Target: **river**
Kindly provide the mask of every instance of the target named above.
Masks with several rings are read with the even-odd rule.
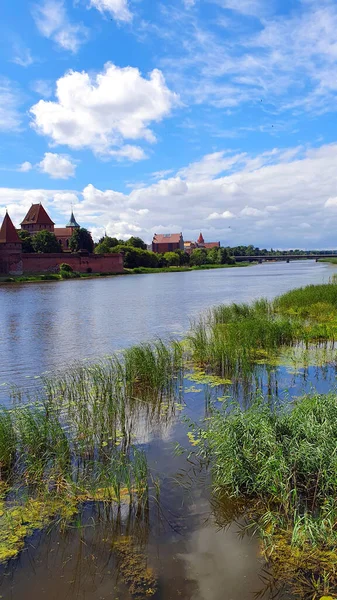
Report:
[[[6,600],[133,600],[138,597],[125,579],[115,543],[132,539],[156,573],[157,587],[153,600],[251,600],[265,587],[267,577],[257,538],[240,535],[240,523],[233,522],[228,528],[222,527],[231,506],[214,506],[210,493],[209,474],[192,455],[173,453],[176,442],[187,447],[187,426],[174,406],[171,412],[165,412],[154,422],[152,416],[134,424],[133,434],[137,443],[145,450],[151,474],[149,509],[141,515],[126,511],[119,513],[88,501],[82,506],[76,519],[64,532],[56,526],[37,532],[26,541],[25,551],[0,570],[0,597]],[[101,357],[121,348],[157,337],[180,337],[187,331],[190,320],[209,307],[220,303],[247,302],[262,297],[272,298],[290,289],[311,283],[327,282],[336,269],[329,265],[312,261],[298,262],[265,264],[244,268],[133,276],[37,284],[5,285],[0,287],[0,387],[3,403],[8,399],[9,386],[15,384],[28,390],[36,385],[40,374],[64,368],[74,362]],[[310,369],[304,381],[302,376],[284,368],[279,371],[281,386],[289,394],[298,396],[313,385],[321,391],[326,391],[336,379],[334,365],[322,374]],[[187,380],[184,387],[184,415],[196,422],[207,412],[205,391],[195,390]],[[160,481],[160,499],[155,497],[153,481]],[[293,597],[285,590],[278,595],[278,599],[289,600]],[[272,587],[263,597],[270,600],[275,592]]]
[[[47,371],[52,371],[77,361],[104,356],[116,350],[159,337],[180,336],[187,331],[190,320],[211,306],[223,303],[248,302],[261,297],[272,298],[290,289],[311,283],[327,282],[337,269],[328,264],[311,261],[296,261],[288,263],[269,263],[248,267],[176,273],[149,274],[102,279],[78,280],[23,284],[5,284],[0,287],[0,398],[4,398],[6,384],[27,387],[34,378]]]

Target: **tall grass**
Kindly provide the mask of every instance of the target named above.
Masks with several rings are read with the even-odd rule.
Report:
[[[256,364],[260,364],[265,359],[275,358],[282,347],[302,345],[307,348],[311,345],[333,346],[337,337],[337,287],[335,283],[313,286],[290,291],[272,302],[263,299],[251,304],[238,304],[224,305],[213,308],[204,316],[192,323],[188,336],[189,352],[194,363],[228,378],[250,376],[256,369]]]
[[[0,412],[0,481],[7,474],[11,467],[15,458],[16,452],[16,436],[11,414],[10,412],[2,408]]]
[[[207,422],[207,428],[200,433],[204,443],[203,450],[211,458],[214,488],[217,494],[225,492],[234,498],[244,501],[249,527],[255,529],[263,540],[265,556],[276,566],[279,578],[291,580],[296,586],[301,576],[307,583],[319,580],[326,571],[330,575],[325,581],[329,588],[319,588],[321,593],[337,591],[337,570],[335,569],[337,540],[337,396],[332,394],[307,396],[296,401],[291,408],[273,409],[261,397],[244,412],[238,405],[228,405],[223,412],[215,412]]]

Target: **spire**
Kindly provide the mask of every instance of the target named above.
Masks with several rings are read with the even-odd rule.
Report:
[[[0,231],[0,243],[22,243],[13,224],[9,216],[7,210]]]
[[[72,210],[70,219],[66,227],[76,228],[80,228],[80,226],[77,222],[74,216],[73,212]]]
[[[203,244],[205,243],[204,240],[202,233],[200,231],[199,239],[198,237],[197,243],[199,244]]]

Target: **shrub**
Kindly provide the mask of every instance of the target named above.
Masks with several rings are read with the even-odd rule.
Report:
[[[59,270],[65,272],[71,273],[73,272],[73,268],[69,264],[65,263],[61,263],[63,264],[60,264]]]

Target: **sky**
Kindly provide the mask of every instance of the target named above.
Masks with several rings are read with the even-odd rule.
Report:
[[[201,230],[206,241],[220,241],[224,245],[251,245],[270,248],[337,249],[337,4],[336,0],[75,0],[1,0],[0,5],[0,219],[7,209],[17,227],[33,202],[42,202],[57,226],[64,226],[73,208],[77,221],[99,239],[104,233],[124,239],[138,235],[149,243],[155,233],[183,232],[185,240],[196,240]]]

